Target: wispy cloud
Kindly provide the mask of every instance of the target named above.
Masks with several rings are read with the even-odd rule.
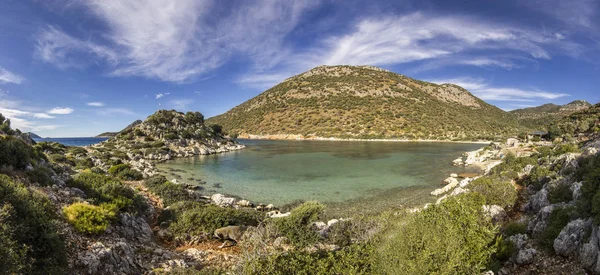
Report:
[[[569,96],[569,94],[548,92],[535,89],[524,89],[508,87],[494,87],[482,79],[464,78],[456,78],[452,79],[445,79],[429,80],[432,82],[440,84],[444,84],[446,83],[458,85],[466,89],[483,100],[498,101],[529,102],[544,99],[546,100],[551,99],[557,99],[563,97]]]
[[[596,0],[571,0],[567,1],[559,0],[526,0],[524,1],[518,1],[519,3],[527,6],[533,10],[541,12],[553,17],[567,24],[586,27],[591,27],[593,24],[593,19],[596,14],[600,6],[600,2]]]
[[[184,0],[166,3],[161,1],[124,1],[108,0],[79,2],[107,26],[107,33],[101,37],[78,38],[51,26],[40,33],[36,49],[37,55],[41,60],[63,68],[77,66],[84,63],[79,62],[78,56],[90,56],[97,60],[105,61],[113,66],[110,76],[140,76],[172,82],[184,82],[218,68],[237,53],[242,53],[255,63],[257,69],[268,68],[280,62],[287,50],[284,46],[284,38],[296,26],[302,13],[318,1],[269,1],[258,3],[247,1],[232,3],[230,8],[226,11],[213,4],[213,1]]]
[[[554,54],[563,54],[578,55],[581,50],[578,45],[546,31],[507,24],[489,22],[481,18],[462,16],[439,16],[417,12],[400,16],[386,16],[374,18],[367,18],[357,22],[353,29],[344,35],[328,37],[305,51],[291,53],[274,70],[244,75],[238,78],[238,83],[245,86],[263,88],[267,85],[321,64],[332,65],[368,65],[383,66],[412,63],[417,61],[426,62],[413,69],[420,71],[455,65],[502,68],[507,70],[535,63],[539,60],[551,59]]]
[[[104,103],[100,102],[88,102],[87,104],[88,106],[97,107],[103,107],[104,105]]]
[[[175,99],[168,102],[167,101],[167,106],[168,108],[172,108],[179,111],[188,110],[188,107],[195,102],[193,101],[195,100],[187,99]]]
[[[24,78],[16,74],[11,72],[0,66],[0,83],[8,83],[21,84],[24,79]]]
[[[54,125],[40,124],[36,121],[30,119],[32,118],[37,118],[48,119],[55,118],[51,116],[44,113],[35,113],[16,109],[8,108],[0,106],[0,113],[11,120],[11,124],[12,128],[19,129],[25,131],[37,131],[55,129],[62,126],[60,125]]]
[[[160,93],[155,95],[155,99],[159,99],[164,97],[165,96],[170,95],[170,93]]]
[[[98,109],[97,114],[105,116],[122,115],[127,115],[129,116],[136,115],[136,113],[126,108],[105,108],[100,110],[99,111]]]
[[[71,114],[74,110],[74,109],[66,107],[56,107],[46,112],[50,114],[63,115]]]
[[[51,119],[56,117],[52,116],[51,116],[45,113],[35,113],[34,112],[33,117],[38,118]]]

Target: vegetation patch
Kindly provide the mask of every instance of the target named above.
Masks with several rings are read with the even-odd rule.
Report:
[[[97,206],[84,203],[74,203],[69,206],[64,208],[63,212],[66,218],[74,227],[79,232],[89,234],[96,234],[103,233],[114,219],[116,215],[116,208],[114,205],[104,204]]]
[[[306,202],[295,208],[291,212],[290,216],[275,219],[274,223],[279,232],[288,238],[293,245],[300,247],[304,247],[308,245],[313,244],[319,240],[319,235],[315,231],[312,224],[317,221],[319,216],[324,211],[324,206],[318,202],[310,201],[311,202]]]

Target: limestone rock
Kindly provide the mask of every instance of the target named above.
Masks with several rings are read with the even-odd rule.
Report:
[[[515,262],[519,265],[523,265],[530,264],[532,263],[537,252],[536,250],[532,248],[527,248],[529,249],[520,250],[517,254]]]
[[[570,222],[563,228],[558,236],[554,241],[553,247],[556,254],[562,256],[568,257],[572,257],[576,256],[577,251],[582,244],[585,233],[590,228],[591,224],[591,220],[576,219]]]
[[[221,194],[215,194],[211,196],[211,198],[212,202],[221,207],[231,207],[235,205],[236,199],[234,198],[227,197]]]
[[[530,213],[536,213],[543,208],[549,205],[550,204],[548,200],[548,191],[545,189],[541,190],[531,197],[525,206],[525,210]]]

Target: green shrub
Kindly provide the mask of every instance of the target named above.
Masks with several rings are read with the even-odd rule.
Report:
[[[340,250],[331,252],[319,251],[312,253],[300,250],[292,250],[285,253],[277,253],[257,258],[244,262],[241,274],[269,274],[276,275],[299,274],[345,274],[373,274],[372,265],[372,260],[374,252],[374,247],[370,244],[358,244],[345,247]]]
[[[525,234],[527,231],[527,224],[519,222],[511,222],[504,226],[503,230],[502,228],[503,234],[507,237],[508,237],[519,234]]]
[[[68,152],[72,154],[73,155],[83,155],[83,156],[87,155],[87,151],[84,148],[75,146],[70,146],[72,147],[68,147]]]
[[[577,181],[583,181],[581,192],[582,195],[579,201],[579,212],[585,216],[594,216],[596,224],[600,224],[600,203],[595,203],[599,206],[593,207],[594,198],[598,198],[597,195],[600,191],[600,155],[596,155],[596,156],[585,158],[580,162],[580,168],[576,170],[575,177]]]
[[[310,201],[302,204],[292,210],[290,215],[282,218],[278,218],[274,220],[275,225],[281,234],[287,237],[291,243],[298,247],[304,247],[318,241],[319,237],[318,233],[312,228],[312,224],[317,221],[318,217],[324,210],[324,206],[318,202]]]
[[[557,156],[568,153],[575,153],[582,152],[576,144],[558,144],[553,150],[553,155],[556,156]]]
[[[170,226],[171,231],[176,235],[180,235],[181,236],[186,234],[193,235],[201,235],[206,232],[210,235],[217,229],[225,226],[234,225],[256,225],[264,218],[264,214],[254,210],[223,208],[212,205],[191,204],[193,206],[179,213],[175,213],[175,221]]]
[[[150,178],[145,181],[145,186],[153,193],[157,195],[162,199],[164,206],[168,206],[179,201],[190,200],[194,198],[182,185],[175,184],[169,181],[163,176],[155,176]]]
[[[550,171],[547,167],[541,165],[537,165],[533,167],[528,176],[526,176],[523,180],[524,185],[526,186],[530,186],[530,185],[534,186],[534,190],[541,190],[544,184],[550,182],[551,178],[554,174],[554,173]]]
[[[91,158],[87,157],[84,158],[75,160],[76,169],[86,169],[91,168],[95,166],[94,163]]]
[[[142,173],[136,170],[132,169],[130,165],[126,164],[118,164],[113,166],[108,169],[108,173],[113,176],[114,176],[123,180],[139,180],[143,178],[143,177]]]
[[[0,241],[1,245],[0,252],[2,256],[0,270],[7,272],[11,270],[18,270],[22,274],[64,274],[67,266],[66,250],[64,242],[58,233],[59,231],[54,220],[58,218],[53,210],[53,206],[46,196],[40,193],[28,190],[23,184],[14,181],[6,175],[0,175],[0,200],[1,204],[0,219]],[[18,265],[15,265],[15,260],[18,260]]]
[[[119,180],[101,174],[91,173],[80,173],[71,180],[68,184],[71,187],[76,187],[83,190],[91,200],[93,204],[98,205],[104,203],[115,204],[120,211],[126,211],[136,213],[144,212],[147,208],[147,205],[144,199],[131,188],[122,184]]]
[[[177,134],[173,133],[168,133],[164,135],[164,138],[167,140],[173,140],[178,139],[178,138]]]
[[[573,199],[572,194],[572,190],[571,192],[570,187],[568,184],[560,183],[559,184],[551,185],[549,188],[548,199],[551,204],[552,204],[571,201]]]
[[[78,232],[89,234],[98,234],[106,231],[107,228],[116,215],[116,206],[112,205],[104,204],[97,206],[84,203],[74,203],[63,209],[63,212],[67,221],[71,223]]]
[[[477,179],[470,183],[469,188],[472,191],[481,194],[485,199],[485,203],[489,205],[498,205],[506,209],[512,207],[515,203],[518,197],[517,191],[515,189],[509,181],[502,180],[496,177],[483,177],[478,179]]]
[[[0,167],[6,166],[10,166],[16,169],[24,169],[30,164],[37,161],[40,157],[38,153],[29,145],[25,144],[24,142],[17,138],[10,136],[4,136],[0,138]]]
[[[479,194],[466,194],[450,198],[437,205],[433,205],[422,211],[403,218],[393,223],[384,238],[380,248],[376,249],[376,270],[384,274],[478,274],[485,270],[492,255],[496,250],[495,240],[497,229],[489,219],[483,218],[482,207],[486,200]]]
[[[555,238],[559,235],[561,231],[568,223],[570,221],[575,209],[572,207],[568,207],[564,208],[558,208],[554,210],[550,215],[548,219],[548,223],[545,230],[541,234],[538,238],[540,245],[545,248],[549,251],[552,251]]]
[[[38,183],[43,186],[49,186],[53,184],[55,184],[54,183],[51,177],[52,173],[53,173],[51,169],[44,167],[41,166],[37,167],[32,170],[27,171],[26,174],[28,178],[31,183]]]
[[[56,163],[67,163],[69,162],[66,156],[62,154],[52,154],[48,155],[49,160]]]

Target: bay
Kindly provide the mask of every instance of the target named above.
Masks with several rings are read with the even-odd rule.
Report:
[[[272,203],[276,205],[282,205],[299,201],[316,200],[331,204],[345,204],[347,208],[353,204],[365,202],[369,205],[380,204],[383,208],[390,204],[417,204],[434,199],[429,193],[440,186],[442,181],[451,173],[474,172],[474,168],[454,167],[451,162],[465,152],[482,148],[483,144],[423,142],[323,141],[239,140],[248,147],[242,150],[220,154],[174,159],[157,165],[158,170],[169,179],[175,179],[179,182],[201,185],[206,194],[221,193],[244,198],[256,203]]]
[[[86,146],[98,143],[106,140],[109,138],[95,137],[74,137],[72,138],[34,138],[34,141],[39,142],[45,142],[43,141],[51,142],[55,142],[60,143],[67,146]]]

